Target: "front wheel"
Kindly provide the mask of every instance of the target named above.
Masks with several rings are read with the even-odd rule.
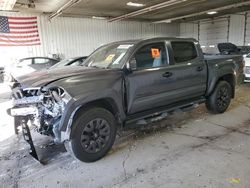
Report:
[[[206,102],[207,109],[211,112],[216,114],[220,113],[224,113],[226,111],[230,104],[232,96],[232,88],[230,84],[228,82],[224,81],[220,81],[216,86],[213,92],[209,97]]]
[[[105,156],[112,146],[115,140],[117,127],[115,119],[112,113],[105,109],[97,107],[89,109],[81,114],[73,123],[72,128],[71,140],[67,143],[66,147],[75,157],[81,161],[86,162],[93,162],[98,160]]]

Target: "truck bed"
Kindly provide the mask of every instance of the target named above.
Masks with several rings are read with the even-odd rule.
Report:
[[[204,59],[208,61],[211,60],[219,60],[217,59],[221,60],[225,60],[230,58],[235,59],[242,59],[242,55],[218,55],[220,54],[216,55],[217,54],[213,55],[204,55]]]
[[[242,55],[221,55],[217,54],[219,55],[204,55],[204,60],[207,62],[208,66],[215,64],[222,64],[229,61],[233,62],[235,65],[236,70],[237,74],[237,84],[241,84],[243,82],[244,76],[244,59]]]

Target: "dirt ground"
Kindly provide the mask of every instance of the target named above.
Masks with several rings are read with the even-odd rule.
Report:
[[[8,88],[0,94],[0,112],[1,116],[0,129],[0,187],[45,187],[104,187],[141,187],[145,188],[150,187],[211,187],[215,188],[238,187],[246,188],[250,186],[249,174],[250,170],[250,84],[243,84],[237,91],[237,95],[226,113],[218,115],[210,115],[203,104],[191,112],[177,112],[162,121],[146,126],[132,128],[123,132],[119,135],[113,148],[107,156],[100,160],[94,163],[82,163],[70,156],[65,150],[63,145],[56,146],[51,144],[49,137],[41,136],[37,133],[33,133],[34,141],[40,157],[47,165],[42,165],[31,157],[28,153],[29,148],[27,144],[23,139],[21,135],[14,135],[13,124],[13,119],[7,116],[5,111],[10,105]]]

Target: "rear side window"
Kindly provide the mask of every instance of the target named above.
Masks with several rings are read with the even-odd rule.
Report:
[[[189,61],[196,58],[197,56],[197,52],[195,46],[193,42],[171,42],[172,47],[174,55],[175,61],[177,63],[181,63],[187,61]]]
[[[34,61],[35,59],[35,64],[43,64],[48,63],[51,61],[49,59],[41,58],[35,58]]]

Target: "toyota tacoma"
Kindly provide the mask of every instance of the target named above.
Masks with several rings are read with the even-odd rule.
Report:
[[[242,56],[234,55],[220,55],[204,57],[200,46],[196,40],[179,38],[152,38],[150,39],[130,40],[111,43],[100,47],[90,55],[82,65],[48,70],[34,73],[18,78],[13,87],[13,107],[8,110],[8,114],[15,117],[15,128],[21,125],[25,139],[30,145],[32,155],[38,159],[32,139],[29,127],[34,126],[39,133],[53,137],[55,143],[64,143],[68,151],[79,160],[86,162],[91,162],[101,159],[111,148],[116,137],[117,130],[122,129],[130,124],[135,124],[142,121],[146,123],[166,117],[171,111],[190,109],[204,102],[211,113],[222,113],[226,111],[230,104],[231,99],[235,97],[235,86],[243,80],[244,61]]]

